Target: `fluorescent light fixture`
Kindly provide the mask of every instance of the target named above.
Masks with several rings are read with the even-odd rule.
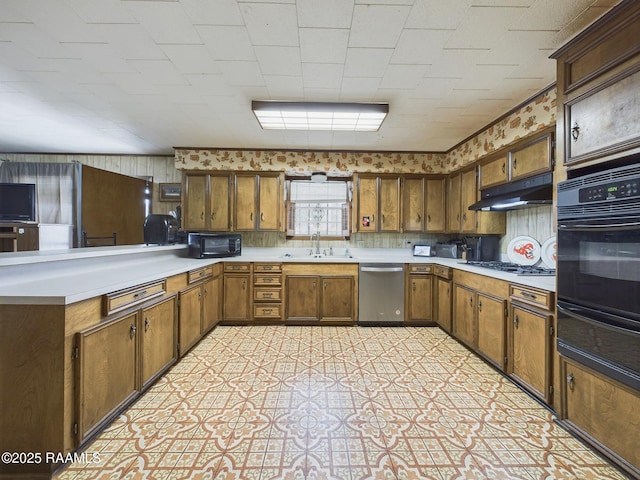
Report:
[[[389,105],[384,103],[350,103],[326,102],[252,101],[252,109],[258,121],[263,129],[308,130],[370,131],[378,131],[389,110]]]

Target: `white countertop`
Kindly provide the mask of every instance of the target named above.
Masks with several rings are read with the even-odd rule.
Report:
[[[269,261],[307,263],[430,263],[446,266],[519,284],[555,292],[555,277],[528,277],[466,265],[460,260],[435,257],[413,257],[411,249],[352,249],[348,258],[343,250],[335,250],[334,254],[319,259],[309,258],[309,249],[244,248],[241,256],[221,259],[194,259],[186,257],[187,249],[185,245],[160,246],[136,246],[102,247],[36,252],[6,253],[0,254],[0,304],[50,304],[65,305],[174,275],[222,261],[233,262],[252,262]]]

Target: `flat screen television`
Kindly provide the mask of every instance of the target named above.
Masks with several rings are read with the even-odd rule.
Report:
[[[36,199],[35,184],[9,183],[0,183],[0,221],[4,222],[19,221],[36,221],[35,209]]]

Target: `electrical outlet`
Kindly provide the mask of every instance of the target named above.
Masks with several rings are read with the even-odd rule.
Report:
[[[356,242],[357,248],[364,248],[364,241],[360,240]]]

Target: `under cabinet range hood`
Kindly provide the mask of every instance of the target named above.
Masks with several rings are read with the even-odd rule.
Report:
[[[481,199],[477,202],[469,207],[470,210],[495,211],[511,210],[524,207],[548,204],[552,204],[553,180],[553,174],[550,172],[536,176],[485,189],[481,191]]]

